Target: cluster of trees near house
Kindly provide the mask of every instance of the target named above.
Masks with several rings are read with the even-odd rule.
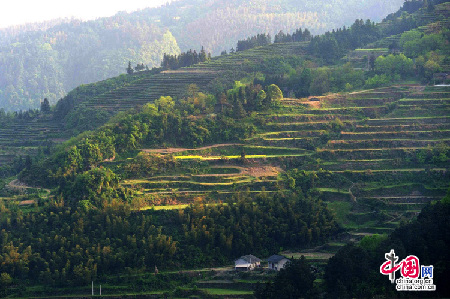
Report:
[[[393,82],[411,78],[418,79],[425,83],[432,82],[433,74],[444,71],[448,61],[449,44],[445,42],[449,31],[443,28],[437,32],[424,34],[416,30],[408,31],[401,35],[399,45],[401,52],[388,54],[377,57],[369,57],[369,70],[355,69],[351,62],[331,67],[327,65],[318,68],[312,67],[316,64],[310,60],[290,59],[275,57],[268,59],[260,66],[256,66],[255,70],[270,74],[265,77],[264,85],[275,83],[283,90],[291,91],[296,97],[303,97],[313,95],[320,95],[330,92],[348,91],[360,88],[373,88],[388,85]],[[326,35],[315,39],[319,44],[327,40]],[[325,51],[326,55],[334,55],[335,51]],[[312,39],[310,47],[315,44]],[[331,41],[332,33],[327,41]],[[329,57],[331,61],[337,57]],[[329,44],[339,45],[333,42]]]

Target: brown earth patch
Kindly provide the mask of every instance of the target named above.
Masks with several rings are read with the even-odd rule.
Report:
[[[181,152],[186,151],[198,151],[203,150],[220,147],[233,146],[237,145],[238,146],[244,145],[245,144],[232,143],[230,144],[217,144],[209,146],[201,147],[192,149],[186,148],[173,148],[153,149],[142,149],[143,152],[150,153],[168,154]]]
[[[22,201],[18,204],[22,206],[23,205],[30,205],[35,203],[35,201],[33,200],[26,200]]]
[[[260,177],[277,176],[282,170],[281,168],[272,166],[261,166],[259,167],[252,167],[244,168],[241,173],[247,175],[255,177]]]

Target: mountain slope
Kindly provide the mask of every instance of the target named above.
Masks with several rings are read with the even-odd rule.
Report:
[[[350,239],[357,240],[363,236],[390,232],[401,223],[414,218],[427,203],[444,196],[449,183],[450,131],[450,87],[422,85],[419,81],[427,82],[427,74],[413,72],[423,58],[444,68],[449,45],[443,39],[450,6],[441,5],[435,9],[443,15],[427,24],[423,36],[408,25],[393,56],[388,49],[355,49],[354,60],[349,56],[326,60],[319,57],[322,53],[312,53],[310,45],[329,43],[344,54],[364,44],[348,45],[343,36],[367,43],[383,36],[369,24],[329,33],[309,42],[277,43],[215,58],[190,67],[163,71],[158,69],[121,76],[76,88],[53,109],[46,108],[40,112],[0,115],[0,128],[9,125],[8,130],[0,130],[0,143],[10,144],[10,151],[27,149],[16,144],[31,137],[36,143],[58,135],[55,122],[62,127],[60,138],[68,128],[84,132],[58,146],[47,149],[48,153],[25,158],[21,174],[7,185],[17,193],[0,190],[0,226],[1,233],[0,265],[1,281],[0,296],[42,297],[86,294],[91,281],[103,285],[105,294],[121,296],[127,293],[145,296],[148,292],[173,290],[175,286],[190,284],[183,294],[180,287],[171,294],[179,298],[192,296],[198,288],[233,286],[228,272],[222,281],[218,275],[207,284],[194,286],[184,276],[200,277],[213,272],[212,267],[228,265],[241,255],[251,253],[264,258],[273,254],[308,255],[311,262],[319,264],[315,285],[322,285],[323,263]],[[239,289],[253,290],[255,285],[253,277],[239,275]],[[403,41],[412,36],[408,41],[419,45],[414,56],[405,56]],[[387,56],[374,57],[373,69],[364,64],[375,50]],[[320,257],[305,248],[314,246]],[[96,127],[113,114],[105,125]],[[30,185],[54,189],[34,189]],[[282,93],[302,96],[283,97]],[[173,99],[158,95],[177,95]],[[394,234],[406,235],[403,229]]]
[[[162,22],[167,25],[174,34],[182,49],[196,48],[202,45],[214,54],[218,54],[224,50],[228,50],[235,45],[236,40],[260,33],[268,33],[273,36],[281,30],[285,32],[291,32],[300,27],[307,28],[314,34],[320,34],[332,29],[353,23],[355,19],[361,18],[376,21],[381,21],[380,17],[395,11],[402,5],[403,1],[377,1],[373,0],[367,1],[319,1],[304,0],[300,1],[286,0],[277,0],[273,1],[261,0],[226,1],[222,0],[205,0],[188,1],[184,0],[171,5],[164,8]],[[145,11],[136,14],[144,15]],[[176,16],[171,19],[165,16]]]
[[[317,34],[338,27],[351,24],[355,18],[371,18],[378,22],[380,16],[394,11],[402,4],[402,0],[389,1],[385,0],[355,1],[318,1],[304,0],[300,1],[284,0],[271,1],[265,0],[252,1],[248,0],[231,1],[217,0],[183,0],[158,8],[144,10],[129,14],[120,13],[113,17],[87,22],[81,22],[76,20],[51,22],[47,25],[41,25],[46,30],[37,30],[32,27],[0,30],[0,108],[11,110],[38,108],[41,101],[46,97],[53,103],[73,88],[81,84],[94,82],[122,74],[129,60],[134,64],[143,63],[150,67],[159,66],[163,53],[176,54],[181,50],[198,49],[202,46],[215,55],[234,46],[237,40],[262,32],[274,34],[281,30],[289,32],[301,27],[310,29],[312,33]]]
[[[93,82],[116,76],[124,72],[127,64],[130,60],[138,63],[145,62],[149,67],[158,66],[164,53],[178,54],[180,50],[175,39],[169,31],[149,22],[139,22],[118,16],[87,22],[82,22],[75,20],[55,26],[45,31],[27,32],[12,38],[11,42],[0,45],[0,107],[11,110],[38,108],[43,98],[48,98],[52,104],[62,97],[70,90],[79,85]]]

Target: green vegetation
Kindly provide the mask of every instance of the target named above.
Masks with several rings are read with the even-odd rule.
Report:
[[[420,258],[421,265],[441,265],[435,266],[434,279],[434,284],[439,285],[441,289],[437,289],[437,294],[448,294],[449,290],[445,277],[448,272],[450,259],[446,245],[450,243],[445,232],[449,229],[448,220],[450,204],[444,200],[426,206],[415,221],[408,224],[400,226],[387,237],[377,236],[365,237],[359,245],[350,244],[342,248],[328,263],[325,274],[325,283],[329,295],[335,297],[369,297],[375,294],[379,295],[381,289],[385,297],[397,297],[398,293],[385,276],[379,274],[378,270],[384,260],[384,255],[394,248],[396,254],[403,258],[409,255],[414,255]],[[339,279],[345,273],[347,279]]]
[[[179,56],[166,55],[165,69],[138,71],[146,67],[140,64],[129,74],[76,88],[53,108],[44,100],[40,110],[0,114],[0,157],[2,178],[0,182],[0,271],[3,296],[85,295],[90,280],[104,283],[105,290],[118,295],[156,293],[174,297],[248,295],[256,288],[255,296],[266,297],[280,289],[280,294],[314,297],[325,295],[346,297],[373,296],[375,274],[361,275],[354,288],[343,281],[330,281],[340,263],[349,257],[341,248],[367,261],[356,266],[350,272],[378,269],[373,255],[386,241],[403,234],[390,245],[403,244],[398,251],[407,250],[410,242],[422,244],[426,238],[402,240],[408,222],[417,237],[422,234],[415,221],[428,226],[442,217],[431,203],[444,197],[449,183],[448,161],[450,156],[449,87],[422,86],[431,79],[420,68],[420,56],[445,68],[447,45],[439,41],[448,33],[442,25],[444,15],[430,18],[431,25],[417,31],[406,22],[397,34],[398,46],[386,47],[387,33],[399,19],[422,18],[431,8],[446,12],[446,4],[414,9],[405,2],[402,17],[390,16],[380,25],[357,20],[350,28],[299,42],[300,29],[292,34],[278,33],[275,43],[209,59],[203,50],[194,62],[196,52],[190,51]],[[208,267],[230,265],[238,256],[251,253],[264,258],[277,253],[303,258],[277,275],[260,271],[238,274],[217,273]],[[339,56],[308,52],[319,45],[337,47]],[[243,48],[259,40],[257,36],[239,43]],[[441,252],[448,240],[443,239],[435,253],[444,257]],[[427,260],[431,254],[420,245],[418,251]],[[260,42],[267,43],[268,35],[259,35]],[[445,201],[434,205],[445,211]],[[348,240],[361,243],[344,247]],[[326,266],[327,260],[335,254],[335,259]],[[425,216],[416,217],[423,208]],[[380,51],[371,56],[369,49]],[[386,296],[393,295],[386,287]]]
[[[180,50],[176,40],[169,30],[160,27],[150,20],[138,20],[134,18],[123,18],[119,16],[87,22],[73,21],[59,24],[44,31],[39,30],[16,32],[7,30],[2,36],[5,46],[0,53],[0,68],[4,79],[0,84],[0,106],[8,110],[26,110],[32,108],[38,108],[42,99],[47,98],[51,103],[55,103],[69,91],[79,85],[94,82],[119,75],[125,71],[126,63],[130,60],[136,63],[144,62],[151,67],[159,65],[164,53],[171,54],[177,54]]]
[[[383,0],[383,5],[374,10],[372,3],[362,4],[356,0],[348,1],[327,1],[321,4],[308,0],[295,2],[284,0],[275,6],[269,1],[260,1],[253,3],[246,0],[235,3],[220,0],[216,5],[210,6],[203,0],[196,0],[191,2],[179,1],[158,8],[141,10],[133,13],[120,13],[114,16],[93,21],[68,20],[50,21],[43,24],[31,24],[3,29],[0,37],[0,41],[3,46],[0,55],[0,77],[4,79],[0,83],[0,106],[7,110],[24,110],[38,108],[43,98],[48,98],[50,103],[54,103],[73,88],[81,84],[91,83],[124,73],[129,61],[140,71],[147,65],[151,68],[159,66],[164,54],[175,55],[203,45],[206,51],[216,55],[235,46],[237,40],[262,32],[266,32],[274,35],[280,31],[280,24],[284,24],[282,30],[292,31],[304,24],[315,33],[322,33],[325,28],[333,28],[351,23],[355,18],[378,18],[394,11],[402,4],[401,0],[391,1]],[[353,8],[350,13],[342,7],[347,5]]]
[[[303,256],[298,260],[291,260],[286,267],[280,270],[273,282],[269,282],[262,288],[259,284],[255,292],[255,298],[273,298],[277,297],[282,298],[297,298],[318,296],[318,293],[314,294],[313,283],[315,279],[314,275],[308,265],[304,256]]]
[[[280,248],[289,245],[301,246],[320,243],[336,233],[337,227],[331,216],[323,204],[311,199],[302,199],[302,194],[286,194],[268,195],[263,193],[253,198],[246,194],[238,194],[226,205],[214,205],[194,204],[183,210],[150,210],[138,213],[131,212],[129,206],[118,201],[108,203],[104,202],[101,210],[94,206],[88,209],[83,205],[76,209],[67,206],[60,200],[47,206],[39,212],[32,212],[25,214],[19,209],[8,210],[8,204],[1,206],[6,216],[2,221],[2,262],[0,272],[8,274],[17,281],[28,279],[38,282],[57,286],[62,284],[81,285],[88,283],[93,279],[100,279],[108,274],[120,273],[125,266],[137,271],[156,266],[160,269],[175,269],[181,267],[211,266],[225,263],[231,259],[250,250],[258,254],[266,255],[270,252],[278,252]],[[20,245],[15,241],[21,235]]]

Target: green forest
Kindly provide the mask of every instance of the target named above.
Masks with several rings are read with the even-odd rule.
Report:
[[[177,36],[175,16],[196,11],[204,19],[212,12],[229,7],[220,1],[205,10],[181,0],[157,9],[117,15],[114,24],[105,19],[79,23],[73,32],[69,23],[56,24],[60,36],[71,31],[67,38],[56,39],[47,49],[55,52],[60,42],[69,43],[76,36],[81,62],[84,50],[95,51],[103,59],[108,56],[89,38],[95,31],[99,40],[116,36],[116,42],[106,48],[114,54],[129,35],[133,37],[128,46],[139,57],[140,37],[132,34],[136,26],[142,34],[168,41],[150,52],[160,57],[151,63],[123,55],[116,78],[105,65],[85,63],[105,73],[104,80],[86,84],[69,80],[74,88],[65,95],[38,94],[39,105],[23,111],[0,111],[0,297],[14,298],[59,296],[80,297],[91,296],[91,283],[102,287],[102,295],[120,297],[151,296],[165,298],[222,298],[229,297],[260,298],[408,298],[411,292],[397,292],[394,285],[379,270],[390,248],[401,258],[415,254],[423,265],[434,265],[435,292],[415,292],[418,297],[450,297],[446,279],[450,268],[449,243],[450,154],[449,81],[445,74],[449,64],[449,2],[437,1],[406,1],[397,12],[388,11],[383,21],[357,18],[347,25],[317,35],[317,28],[303,25],[287,30],[281,26],[273,33],[263,30],[234,38],[232,48],[214,50],[207,43],[185,50]],[[261,266],[252,271],[234,271],[234,261],[247,254],[261,258]],[[267,269],[268,257],[279,254],[291,260],[280,272]],[[266,5],[276,11],[295,12],[296,1],[276,1]],[[165,11],[164,27],[146,22],[144,16],[151,15],[154,22]],[[326,5],[305,2],[310,10],[322,11]],[[248,7],[254,7],[245,1],[234,4],[239,9]],[[73,65],[81,79],[90,74]],[[10,32],[0,40],[19,38]],[[359,10],[369,6],[353,3]]]

